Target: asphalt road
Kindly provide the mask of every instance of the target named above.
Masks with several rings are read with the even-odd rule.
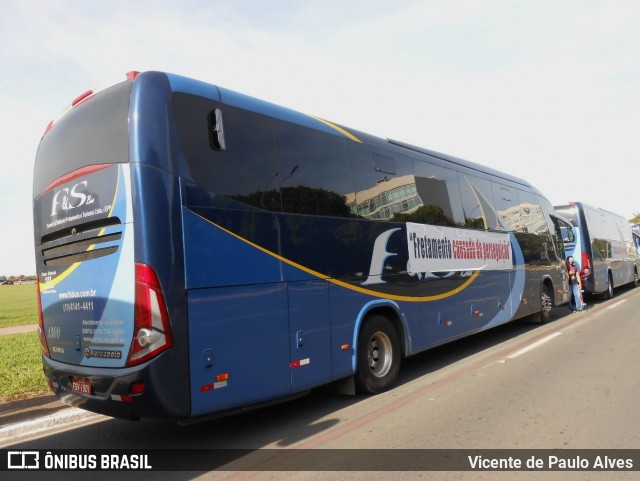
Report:
[[[398,457],[406,460],[406,469],[424,466],[410,456],[426,456],[424,449],[462,449],[483,454],[485,449],[529,450],[534,449],[590,449],[604,453],[611,449],[640,449],[640,371],[637,366],[640,355],[640,289],[619,290],[613,300],[598,303],[588,312],[570,314],[558,308],[555,321],[545,326],[522,320],[427,352],[404,361],[399,386],[390,392],[370,397],[347,397],[317,392],[298,400],[248,413],[189,426],[179,426],[169,421],[144,420],[136,423],[93,416],[72,428],[15,444],[11,449],[179,449],[320,449],[321,456],[307,461],[304,451],[286,451],[261,462],[258,451],[237,459],[255,459],[252,471],[131,473],[131,479],[339,479],[385,480],[390,479],[514,479],[514,472],[478,471],[437,472],[433,471],[352,471],[344,460],[331,464],[348,449],[375,462],[397,466]],[[620,470],[605,472],[568,470],[549,472],[518,472],[517,479],[584,479],[605,480],[640,479],[637,471]],[[312,471],[286,471],[290,463],[303,465]],[[52,480],[51,473],[30,473],[28,479],[39,479],[41,474]],[[115,473],[92,473],[92,480],[101,475],[112,478]],[[128,479],[128,475],[117,474],[118,478]],[[343,469],[340,473],[325,469]]]

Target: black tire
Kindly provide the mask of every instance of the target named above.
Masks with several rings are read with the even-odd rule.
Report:
[[[608,277],[608,281],[607,290],[603,293],[604,299],[611,300],[614,296],[614,291],[613,280],[611,274],[609,273]]]
[[[640,284],[640,280],[638,274],[637,268],[635,269],[634,270],[634,277],[633,286],[634,288],[639,286],[638,285]]]
[[[544,284],[541,289],[541,302],[540,311],[538,314],[538,319],[541,324],[545,324],[551,321],[552,316],[552,312],[553,302],[550,289],[548,285]]]
[[[355,375],[355,381],[358,392],[369,394],[377,394],[390,389],[395,385],[399,373],[401,360],[401,347],[397,331],[392,322],[384,316],[375,315],[365,321],[358,335],[357,358],[357,367]]]

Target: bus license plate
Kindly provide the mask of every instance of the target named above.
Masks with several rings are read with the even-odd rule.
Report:
[[[87,379],[73,378],[71,385],[71,390],[79,394],[88,395],[92,395],[92,388],[91,381]]]

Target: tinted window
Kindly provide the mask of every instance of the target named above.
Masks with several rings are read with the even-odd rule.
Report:
[[[616,216],[607,213],[603,211],[589,208],[585,208],[584,211],[590,233],[593,238],[624,242],[629,240],[631,236],[630,226],[627,221]]]
[[[602,258],[609,259],[626,257],[632,249],[632,237],[630,225],[627,220],[623,219],[599,209],[585,207],[584,212],[591,238],[592,247],[594,248],[594,257],[598,253]]]
[[[544,210],[551,208],[550,204],[544,199],[533,193],[522,191],[518,191],[518,195],[520,199],[520,204],[519,208],[520,214],[519,223],[516,236],[521,246],[523,253],[525,262],[532,264],[547,264],[552,261],[558,259],[557,256],[562,254],[557,252],[558,247],[551,233],[556,231],[548,215]],[[542,206],[542,202],[545,202],[545,207]]]
[[[458,174],[464,216],[463,225],[465,227],[479,229],[497,229],[498,225],[495,210],[493,203],[493,194],[491,184],[489,181],[466,174]]]
[[[346,201],[346,195],[354,190],[345,139],[308,128],[187,94],[174,94],[172,99],[179,136],[190,170],[196,182],[206,189],[231,199],[268,211],[346,217],[352,216]],[[209,132],[212,114],[216,109],[221,113],[224,132],[224,150],[217,149],[211,143]]]
[[[569,220],[574,227],[579,227],[578,216],[578,212],[576,206],[557,206],[554,210],[560,215]]]
[[[273,199],[266,193],[276,185],[277,169],[273,152],[273,125],[269,118],[220,104],[210,100],[188,94],[173,94],[172,101],[176,122],[183,150],[191,173],[196,182],[208,190],[260,207],[264,204],[268,205]],[[221,109],[223,115],[226,150],[219,151],[212,148],[209,133],[209,114],[217,108]]]
[[[525,228],[522,222],[522,209],[517,190],[498,183],[492,183],[495,210],[498,217],[497,229],[501,230],[518,231],[522,232]]]
[[[285,212],[307,214],[346,217],[351,215],[345,196],[354,190],[349,163],[346,140],[294,124],[275,120],[275,148],[278,170],[274,189],[279,189],[280,204],[278,208]]]
[[[540,195],[534,194],[528,194],[530,195],[534,195],[537,200],[542,210],[542,214],[547,225],[547,230],[553,234],[557,234],[555,224],[550,216],[555,213],[554,209],[550,202],[545,198]]]
[[[424,219],[419,221],[427,224],[449,226],[464,225],[464,217],[457,173],[452,170],[425,162],[414,160],[413,165],[415,175],[417,191],[423,205],[419,210],[418,215],[422,215]]]
[[[366,146],[352,145],[350,155],[353,172],[355,190],[346,197],[353,213],[361,217],[377,220],[399,219],[402,214],[409,214],[421,207],[422,203],[418,195],[415,177],[410,159],[402,156],[395,156],[382,152],[371,152]]]
[[[34,197],[42,192],[50,183],[64,175],[85,166],[129,162],[128,114],[130,93],[132,82],[127,81],[100,92],[73,108],[56,122],[53,127],[42,139],[36,157],[34,173]]]
[[[553,225],[549,218],[549,224],[547,221],[547,216],[541,204],[541,198],[537,195],[529,192],[519,191],[521,219],[520,227],[520,231],[528,233],[549,235],[554,229]]]

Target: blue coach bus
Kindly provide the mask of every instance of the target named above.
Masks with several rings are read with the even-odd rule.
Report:
[[[286,399],[334,381],[343,390],[377,394],[394,386],[403,357],[532,314],[547,322],[553,306],[568,301],[561,237],[550,203],[527,181],[463,160],[396,141],[378,138],[209,84],[166,73],[133,71],[123,83],[80,96],[45,132],[37,152],[34,177],[34,219],[44,371],[51,388],[65,403],[120,418],[169,417],[183,421]]]
[[[600,294],[609,299],[614,298],[614,288],[627,284],[638,285],[639,260],[638,253],[638,235],[633,232],[631,224],[624,217],[604,209],[593,207],[582,202],[572,202],[566,205],[555,206],[555,211],[570,222],[573,229],[572,237],[564,239],[566,255],[573,256],[580,272],[584,293],[591,295]]]

